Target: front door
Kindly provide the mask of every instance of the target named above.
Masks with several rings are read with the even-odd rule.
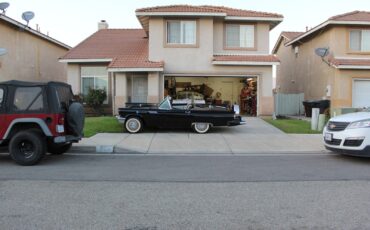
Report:
[[[132,103],[145,103],[147,102],[148,88],[148,77],[143,75],[134,75],[132,78]]]

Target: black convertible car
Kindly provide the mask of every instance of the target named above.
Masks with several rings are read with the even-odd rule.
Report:
[[[190,104],[183,106],[173,106],[169,97],[167,97],[157,106],[145,104],[132,105],[126,108],[119,108],[119,116],[116,117],[120,123],[124,124],[127,131],[131,133],[139,133],[145,126],[149,127],[164,128],[180,128],[182,129],[191,128],[198,133],[207,133],[212,126],[234,126],[244,123],[239,115],[236,115],[234,110],[223,107],[201,107]]]

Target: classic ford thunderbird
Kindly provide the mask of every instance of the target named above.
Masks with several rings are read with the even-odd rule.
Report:
[[[223,107],[217,107],[213,106],[209,107],[200,107],[195,105],[189,104],[185,106],[177,107],[172,106],[170,97],[166,97],[159,105],[141,104],[134,105],[124,108],[119,108],[119,114],[117,117],[118,121],[123,124],[128,132],[133,133],[139,133],[144,127],[169,128],[178,128],[182,129],[191,128],[198,133],[207,133],[212,126],[234,126],[244,123],[239,115],[238,115],[231,109]]]

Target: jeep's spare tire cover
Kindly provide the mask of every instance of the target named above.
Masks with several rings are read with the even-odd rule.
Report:
[[[74,135],[82,137],[83,130],[84,126],[84,117],[85,119],[84,109],[82,104],[77,102],[73,102],[69,107],[67,115],[67,120],[70,132]]]

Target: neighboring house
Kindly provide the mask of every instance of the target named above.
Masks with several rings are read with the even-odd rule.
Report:
[[[283,15],[214,6],[171,5],[140,9],[136,10],[136,15],[143,29],[108,29],[108,25],[104,20],[98,24],[99,30],[62,57],[60,61],[68,64],[68,82],[73,85],[74,91],[86,94],[89,88],[105,88],[108,92],[109,97],[107,103],[112,108],[114,113],[126,103],[157,103],[166,95],[176,96],[176,92],[201,88],[206,89],[207,101],[211,102],[216,99],[225,104],[240,103],[240,93],[243,86],[249,82],[257,91],[257,115],[273,114],[273,99],[272,90],[273,82],[272,73],[273,65],[278,65],[280,61],[274,56],[269,54],[269,32],[283,20]]]
[[[355,11],[348,13],[335,16],[330,18],[321,24],[305,32],[282,32],[273,50],[273,54],[276,54],[282,63],[277,67],[277,76],[276,91],[283,93],[304,93],[306,100],[330,99],[332,111],[349,107],[358,108],[370,106],[370,12]],[[325,48],[320,51],[327,49],[327,54],[322,58],[315,53],[316,48]]]
[[[0,57],[0,81],[12,80],[35,81],[45,82],[46,81],[59,81],[66,82],[67,78],[67,65],[58,61],[60,56],[64,55],[71,47],[44,34],[3,14],[0,14],[0,48],[6,50],[6,54],[1,56]]]

